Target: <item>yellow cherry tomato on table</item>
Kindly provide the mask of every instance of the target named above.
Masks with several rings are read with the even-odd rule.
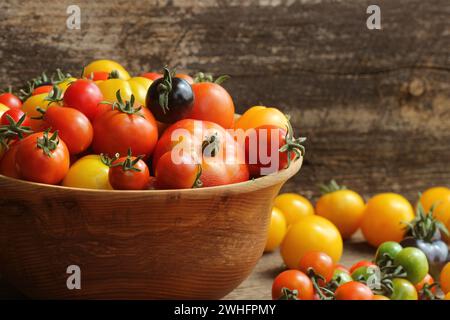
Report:
[[[90,75],[94,72],[105,72],[110,73],[113,71],[117,71],[118,74],[120,79],[128,80],[130,77],[129,73],[125,70],[125,68],[118,63],[114,61],[110,60],[95,60],[90,63],[84,68],[83,75],[84,78],[90,78]]]
[[[279,208],[273,207],[271,214],[271,220],[269,228],[268,237],[264,251],[269,252],[275,250],[281,243],[286,233],[287,227],[286,220],[283,214]]]
[[[92,189],[113,190],[109,182],[109,167],[104,163],[99,155],[87,155],[78,160],[70,167],[69,171],[61,184],[66,187],[83,188]]]
[[[365,208],[365,203],[362,197],[354,191],[345,189],[345,187],[340,187],[333,179],[328,186],[323,186],[322,191],[324,194],[319,199],[316,204],[315,210],[317,215],[323,216],[335,224],[344,239],[350,238],[359,228],[361,224]]]
[[[242,129],[245,131],[251,128],[256,128],[267,125],[272,125],[280,128],[287,129],[288,127],[288,120],[284,114],[279,110],[275,108],[271,108],[262,106],[254,106],[247,110],[235,123],[235,129]]]
[[[277,196],[274,201],[274,206],[282,211],[288,226],[298,221],[302,217],[314,214],[314,209],[312,205],[309,200],[302,196],[298,194],[294,193],[285,193]]]
[[[446,264],[442,270],[440,276],[440,283],[442,291],[446,294],[450,293],[450,262]]]
[[[364,211],[361,227],[365,239],[373,246],[377,247],[387,241],[392,241],[399,242],[403,239],[407,223],[414,219],[415,216],[413,208],[406,198],[398,194],[392,193],[383,193],[375,196],[369,200]]]
[[[311,251],[319,251],[327,254],[332,258],[334,262],[338,262],[342,256],[343,248],[343,243],[342,238],[337,228],[328,220],[322,217],[315,215],[310,215],[302,218],[297,222],[290,226],[281,245],[281,254],[285,264],[291,269],[296,268],[299,266],[300,259],[307,253]]]

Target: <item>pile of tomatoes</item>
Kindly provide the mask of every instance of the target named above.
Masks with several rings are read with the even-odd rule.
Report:
[[[134,78],[119,64],[110,60],[96,60],[84,67],[80,77],[76,78],[59,70],[51,78],[45,74],[28,82],[28,86],[20,91],[20,96],[7,92],[0,95],[0,174],[15,178],[41,183],[81,188],[131,190],[156,189],[178,189],[215,186],[242,182],[261,175],[264,168],[269,166],[258,155],[250,162],[249,136],[239,140],[231,133],[239,129],[256,131],[258,147],[276,142],[279,147],[273,152],[266,152],[270,159],[275,156],[281,160],[271,173],[285,168],[294,160],[303,154],[302,139],[294,138],[292,129],[286,116],[277,109],[257,106],[251,108],[235,121],[235,107],[231,96],[221,84],[227,77],[212,78],[210,74],[199,73],[194,79],[186,74],[177,74],[165,67],[163,73],[148,72]],[[222,157],[225,153],[233,159]]]
[[[274,299],[398,299],[440,299],[437,281],[432,280],[440,278],[442,290],[450,299],[450,252],[446,243],[449,239],[448,229],[450,225],[450,189],[443,187],[430,188],[421,194],[415,210],[408,200],[398,194],[385,193],[374,196],[367,202],[357,193],[332,181],[321,187],[323,193],[314,207],[309,200],[299,194],[289,193],[282,194],[275,198],[265,251],[270,252],[279,247],[282,258],[288,270],[279,275],[274,283],[273,292]],[[350,239],[359,228],[368,243],[378,249],[374,261],[360,261],[348,269],[339,264],[344,248],[343,239]],[[379,287],[374,287],[372,282],[378,283]]]

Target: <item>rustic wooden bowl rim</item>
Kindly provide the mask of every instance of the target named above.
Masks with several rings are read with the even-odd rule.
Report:
[[[302,165],[303,157],[292,162],[289,168],[276,172],[276,173],[243,182],[228,185],[191,189],[180,189],[158,190],[113,190],[78,188],[69,187],[57,185],[52,185],[27,181],[8,177],[0,174],[0,180],[2,180],[19,185],[26,186],[34,186],[40,189],[58,189],[67,191],[69,190],[87,194],[92,193],[112,194],[116,195],[121,194],[130,194],[155,195],[180,194],[178,193],[200,195],[206,193],[213,192],[242,192],[249,191],[249,189],[256,189],[284,182],[297,173]]]

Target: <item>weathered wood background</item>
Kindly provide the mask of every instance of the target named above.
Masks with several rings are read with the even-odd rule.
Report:
[[[403,193],[413,201],[418,191],[434,184],[450,184],[450,2],[446,0],[397,0],[381,1],[349,0],[342,1],[320,0],[243,0],[223,1],[215,0],[85,1],[1,1],[0,6],[0,84],[17,86],[44,70],[63,69],[78,74],[82,65],[95,58],[112,58],[122,63],[134,73],[157,69],[166,64],[191,72],[208,71],[217,74],[230,74],[233,78],[226,84],[240,112],[252,105],[261,103],[279,107],[292,116],[295,127],[300,134],[308,137],[306,162],[301,173],[285,187],[314,197],[317,183],[334,178],[369,196],[375,193],[390,190]],[[380,4],[382,16],[382,30],[369,31],[366,26],[368,4]],[[66,26],[66,7],[77,3],[81,9],[81,30],[68,30]]]

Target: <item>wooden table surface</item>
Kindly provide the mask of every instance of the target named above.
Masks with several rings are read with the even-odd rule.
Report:
[[[264,300],[271,299],[271,287],[273,279],[283,270],[283,263],[278,250],[268,254],[264,254],[252,273],[238,288],[224,298],[228,300],[238,300],[242,299],[255,300]],[[363,240],[360,234],[356,234],[352,240],[345,243],[344,254],[340,262],[346,266],[350,266],[359,259],[370,259],[374,253],[374,249],[367,245]],[[23,299],[26,298],[16,290],[7,284],[0,278],[0,299]]]

